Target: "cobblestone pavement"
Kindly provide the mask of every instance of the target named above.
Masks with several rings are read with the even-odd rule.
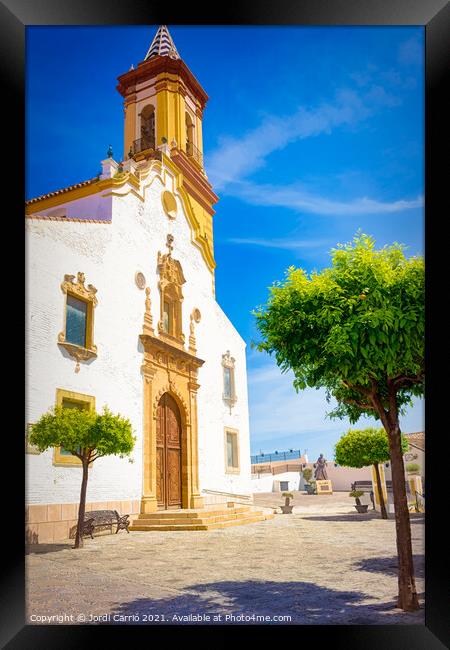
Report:
[[[27,558],[27,611],[29,623],[71,624],[89,622],[111,624],[200,623],[335,624],[424,624],[423,594],[424,590],[424,516],[418,514],[411,517],[417,588],[422,608],[419,612],[405,613],[395,607],[397,588],[395,529],[394,519],[382,520],[378,513],[357,514],[353,507],[354,500],[341,493],[330,496],[297,496],[293,515],[277,515],[272,520],[220,530],[200,531],[139,532],[102,535],[85,541],[84,549],[73,550],[70,544],[48,544],[29,548]],[[255,505],[275,508],[283,500],[279,495],[255,495]],[[289,616],[290,620],[279,621],[278,616]],[[263,621],[255,616],[271,617]],[[61,617],[49,621],[48,616]]]

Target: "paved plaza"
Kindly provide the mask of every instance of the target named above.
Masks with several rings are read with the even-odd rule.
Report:
[[[419,612],[405,613],[395,607],[397,588],[397,568],[394,517],[383,521],[378,513],[357,514],[353,507],[354,501],[343,492],[327,496],[295,494],[293,515],[277,514],[272,520],[220,530],[201,531],[138,532],[100,535],[92,540],[87,538],[83,549],[73,550],[70,543],[29,546],[27,556],[27,622],[32,624],[117,623],[147,624],[220,623],[318,624],[424,624],[424,514],[411,514],[411,521],[417,587],[422,608]],[[255,506],[273,509],[285,501],[281,494],[255,494]],[[264,621],[255,617],[268,617]]]

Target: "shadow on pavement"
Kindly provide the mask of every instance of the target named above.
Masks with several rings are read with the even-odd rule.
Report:
[[[354,564],[356,569],[372,572],[377,572],[393,576],[397,576],[398,572],[398,560],[396,556],[389,557],[378,557],[361,560]],[[416,578],[424,578],[424,554],[414,554],[413,558],[415,574]]]
[[[259,624],[383,624],[399,623],[424,625],[424,609],[408,614],[396,609],[394,600],[375,604],[362,603],[370,596],[361,592],[332,590],[312,583],[300,582],[248,581],[241,582],[224,581],[192,586],[181,595],[159,599],[141,598],[123,603],[114,610],[113,614],[122,616],[143,615],[163,615],[165,620],[153,621],[154,624],[189,624],[189,621],[173,619],[174,615],[183,616],[205,614],[211,615],[210,624],[254,623]],[[291,621],[255,620],[227,620],[226,615],[261,616],[269,617],[291,615]],[[212,616],[222,614],[222,620],[213,621]],[[138,624],[143,622],[129,620],[125,622]],[[124,619],[115,622],[123,625]]]
[[[307,520],[316,521],[331,521],[340,522],[349,521],[364,522],[369,521],[375,519],[382,519],[379,513],[371,511],[363,514],[358,513],[355,511],[354,513],[337,515],[326,515],[328,514],[318,515],[320,514],[315,515],[303,516],[302,518]],[[389,518],[395,523],[393,516]]]
[[[73,542],[71,543],[63,543],[59,544],[55,543],[51,544],[27,544],[25,547],[25,554],[42,554],[51,553],[63,550],[73,549]]]

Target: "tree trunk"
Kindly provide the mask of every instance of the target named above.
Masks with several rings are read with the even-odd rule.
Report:
[[[83,537],[82,532],[85,513],[85,508],[87,487],[88,477],[88,460],[83,458],[82,463],[82,468],[83,468],[79,507],[78,520],[75,541],[74,548],[83,548]]]
[[[374,463],[376,478],[378,494],[379,494],[380,503],[381,515],[383,519],[388,519],[388,516],[384,500],[384,496],[382,488],[380,472],[378,463]]]
[[[413,611],[419,609],[419,606],[415,583],[412,550],[410,520],[406,492],[403,456],[401,446],[401,434],[397,414],[390,414],[390,425],[387,431],[389,441],[392,475],[392,482],[395,514],[398,561],[398,584],[399,590],[397,606],[406,611]]]

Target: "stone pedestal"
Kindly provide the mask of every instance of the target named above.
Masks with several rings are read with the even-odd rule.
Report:
[[[331,494],[333,493],[332,488],[332,484],[330,480],[317,480],[316,483],[316,491],[318,495],[321,494]]]
[[[102,169],[102,174],[99,176],[102,180],[111,178],[117,173],[118,169],[118,163],[110,157],[106,159],[101,161]]]

